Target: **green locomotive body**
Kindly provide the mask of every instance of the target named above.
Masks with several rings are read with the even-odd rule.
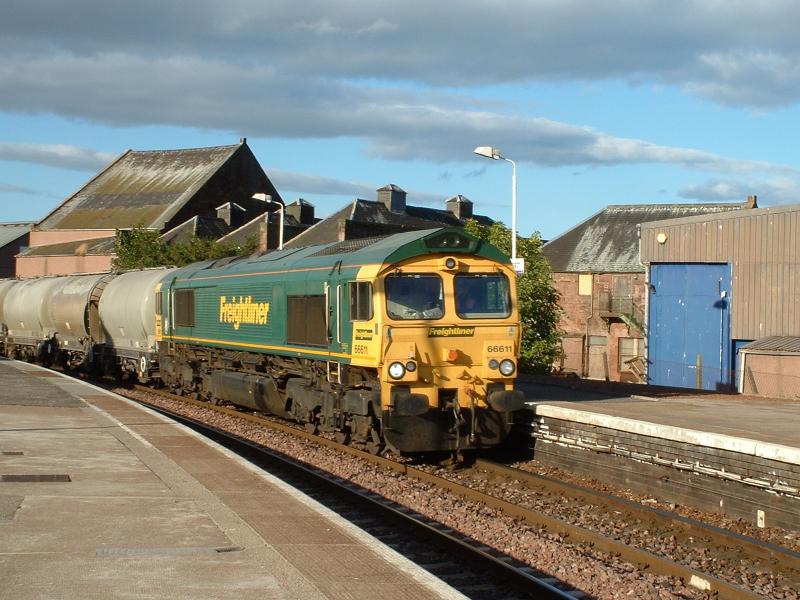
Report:
[[[520,337],[515,298],[515,278],[508,259],[499,250],[457,229],[439,229],[272,252],[262,256],[197,263],[171,272],[159,283],[156,322],[161,380],[174,389],[214,401],[220,400],[304,422],[309,430],[333,431],[339,436],[367,443],[375,452],[388,445],[397,452],[452,451],[495,445],[507,435],[510,411],[521,407],[521,394],[513,391]],[[473,289],[485,308],[473,313],[458,304],[456,290]]]

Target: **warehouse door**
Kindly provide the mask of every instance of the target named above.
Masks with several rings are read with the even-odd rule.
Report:
[[[649,384],[714,390],[729,389],[732,382],[730,372],[730,308],[731,270],[729,264],[653,264],[651,270],[649,325],[648,380]]]

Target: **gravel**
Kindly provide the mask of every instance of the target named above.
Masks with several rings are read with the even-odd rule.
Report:
[[[708,597],[703,592],[687,586],[677,579],[640,572],[635,566],[585,545],[568,543],[558,535],[520,524],[511,518],[486,507],[463,499],[439,488],[382,468],[353,456],[337,452],[287,434],[267,429],[235,417],[137,391],[115,390],[119,393],[160,406],[235,434],[351,481],[454,529],[556,578],[598,599],[690,599]],[[796,599],[797,595],[774,595],[771,597]]]

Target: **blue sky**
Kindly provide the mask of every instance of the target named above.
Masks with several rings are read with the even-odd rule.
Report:
[[[740,201],[756,193],[762,206],[800,202],[800,157],[796,148],[800,122],[800,44],[796,2],[611,0],[602,3],[559,0],[428,2],[265,2],[254,0],[159,2],[6,0],[0,26],[0,221],[38,220],[126,149],[165,149],[233,144],[243,136],[286,201],[302,197],[315,204],[318,216],[327,215],[355,197],[374,199],[376,188],[392,182],[407,190],[409,203],[443,207],[445,199],[459,193],[475,202],[475,211],[509,223],[511,215],[511,166],[472,155],[478,145],[496,146],[518,164],[518,229],[523,236],[538,231],[550,239],[609,204]]]

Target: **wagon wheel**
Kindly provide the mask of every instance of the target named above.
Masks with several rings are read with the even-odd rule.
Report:
[[[350,442],[350,435],[349,431],[338,431],[334,433],[334,438],[337,443],[344,445],[348,445]]]
[[[305,431],[312,435],[317,435],[318,431],[317,425],[316,422],[309,422],[305,423]]]

